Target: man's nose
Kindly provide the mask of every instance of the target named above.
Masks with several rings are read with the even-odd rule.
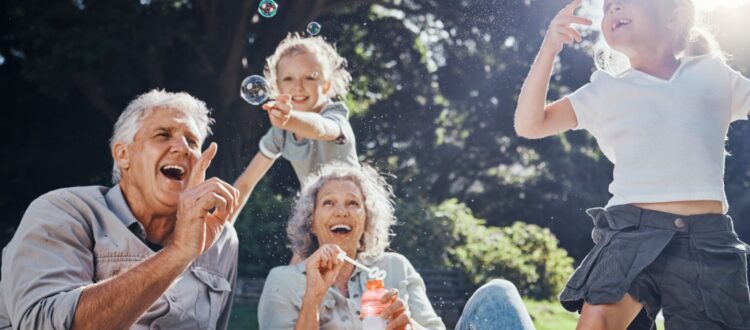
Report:
[[[187,139],[188,138],[182,137],[178,137],[173,139],[170,147],[170,151],[176,153],[183,153],[185,154],[189,153],[190,148],[190,144]]]

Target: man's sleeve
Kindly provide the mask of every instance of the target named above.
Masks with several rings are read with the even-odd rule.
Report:
[[[73,321],[78,300],[84,287],[93,282],[94,266],[90,228],[79,211],[58,196],[47,194],[34,201],[27,210],[13,238],[4,251],[2,259],[2,279],[0,287],[13,329],[69,329]]]

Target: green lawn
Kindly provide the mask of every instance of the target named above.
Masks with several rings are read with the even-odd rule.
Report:
[[[525,300],[524,302],[528,310],[531,315],[537,330],[544,330],[575,329],[576,323],[578,318],[577,314],[566,312],[557,301],[543,301]],[[245,303],[235,302],[233,307],[232,316],[229,325],[229,330],[258,330],[257,313],[257,305],[254,303]],[[657,329],[664,329],[662,320],[657,325]]]

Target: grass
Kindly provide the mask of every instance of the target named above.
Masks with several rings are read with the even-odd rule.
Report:
[[[524,300],[525,305],[532,317],[535,327],[539,330],[575,329],[578,318],[577,314],[568,312],[556,301],[546,301]],[[258,330],[257,311],[257,303],[252,303],[235,301],[228,329],[233,330]],[[664,329],[663,325],[663,321],[657,321],[657,329]]]
[[[524,303],[531,316],[537,330],[542,330],[575,329],[579,315],[565,311],[557,301],[544,301],[524,300]]]

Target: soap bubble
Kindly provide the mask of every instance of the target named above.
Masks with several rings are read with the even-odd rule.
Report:
[[[314,36],[318,35],[320,33],[321,29],[321,25],[317,22],[313,21],[308,24],[306,30],[309,35]]]
[[[259,105],[267,101],[269,97],[270,87],[268,83],[262,76],[256,75],[251,75],[243,80],[240,90],[242,98],[247,102],[252,105]]]
[[[272,17],[276,15],[278,9],[278,5],[275,1],[271,0],[262,0],[259,5],[258,10],[259,13],[264,17],[268,18]]]

